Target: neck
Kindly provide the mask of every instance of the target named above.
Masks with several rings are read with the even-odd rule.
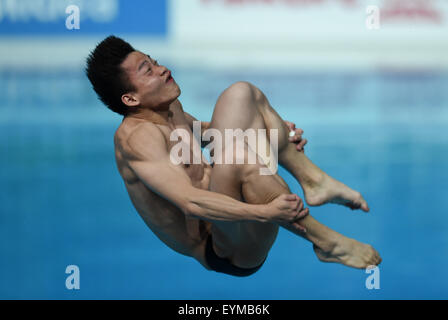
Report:
[[[146,120],[155,123],[155,124],[168,125],[172,122],[171,118],[173,113],[169,109],[159,110],[155,111],[150,109],[145,108],[141,108],[126,117],[132,118],[136,118]]]

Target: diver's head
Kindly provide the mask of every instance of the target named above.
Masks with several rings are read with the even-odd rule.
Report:
[[[154,60],[147,55],[135,50],[130,44],[123,40],[114,36],[109,36],[100,43],[97,46],[90,54],[87,59],[86,73],[95,91],[98,95],[101,101],[111,110],[125,116],[137,111],[142,108],[148,108],[155,111],[168,109],[169,105],[180,95],[180,89],[174,80],[171,76],[171,72],[163,66],[161,66]]]

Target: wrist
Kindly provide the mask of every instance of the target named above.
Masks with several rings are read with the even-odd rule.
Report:
[[[259,222],[270,222],[269,213],[272,210],[269,210],[269,204],[265,204],[261,205],[254,205],[252,212],[254,215],[254,220],[255,220]]]

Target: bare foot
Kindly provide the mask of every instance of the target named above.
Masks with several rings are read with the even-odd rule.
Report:
[[[325,251],[313,244],[313,248],[320,261],[338,263],[351,267],[360,269],[364,269],[372,265],[379,265],[382,261],[382,260],[378,252],[371,246],[349,238],[343,237],[337,241],[339,242],[331,250]]]
[[[359,192],[353,190],[347,186],[340,182],[325,174],[323,174],[319,180],[319,183],[314,183],[312,187],[304,187],[305,199],[309,206],[319,206],[329,202],[346,206],[353,210],[357,209],[361,209],[366,212],[370,210],[367,203]]]

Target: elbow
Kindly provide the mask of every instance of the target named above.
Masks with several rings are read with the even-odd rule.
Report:
[[[197,218],[201,216],[202,210],[198,205],[190,201],[188,201],[182,206],[182,210],[186,217]]]
[[[190,190],[186,190],[186,191],[182,199],[182,200],[181,208],[185,216],[193,218],[198,218],[202,217],[205,213],[204,211],[205,211],[203,207],[199,205],[201,197],[203,191],[202,190],[194,189],[194,188]]]

